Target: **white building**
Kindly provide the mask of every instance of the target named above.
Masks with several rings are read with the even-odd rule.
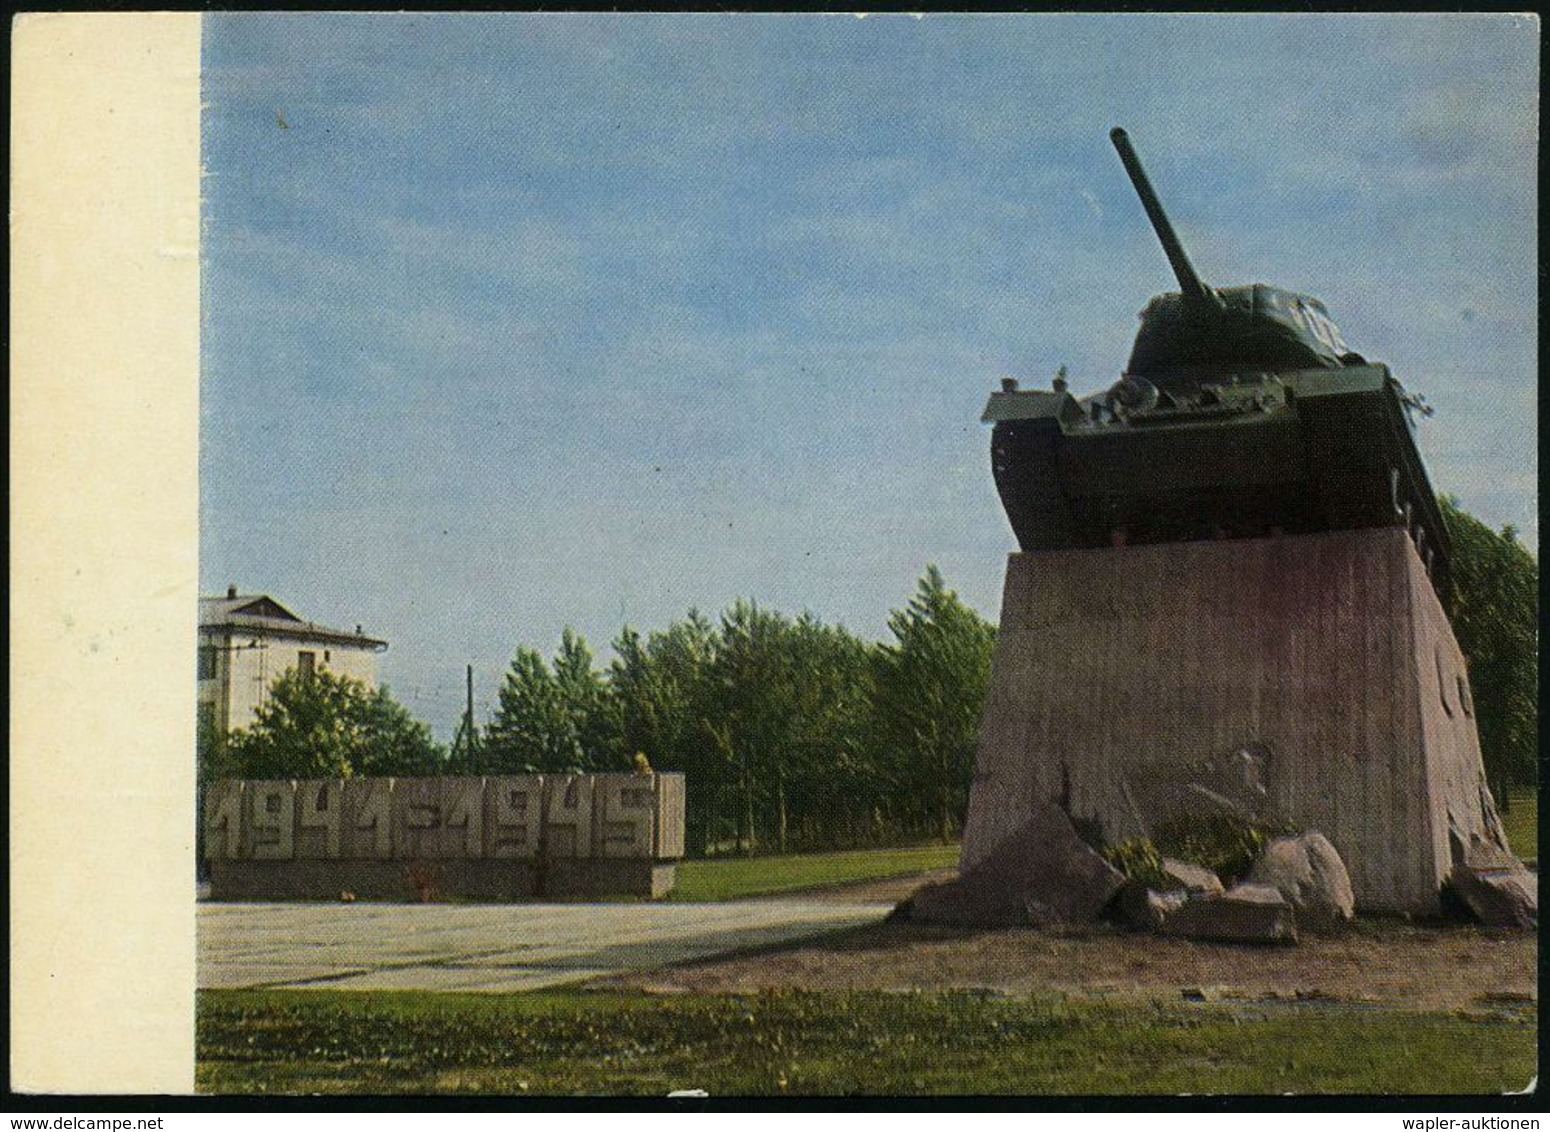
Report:
[[[323,669],[376,686],[376,654],[386,649],[387,642],[365,636],[358,625],[353,633],[325,627],[302,619],[268,595],[239,595],[233,586],[224,597],[200,598],[198,640],[198,718],[201,725],[229,731],[251,724],[275,680],[292,668],[307,672]]]

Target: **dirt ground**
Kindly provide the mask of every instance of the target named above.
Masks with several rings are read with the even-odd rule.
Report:
[[[777,988],[923,990],[980,988],[1014,994],[1058,993],[1081,998],[1144,998],[1266,1001],[1317,1000],[1371,1004],[1413,1010],[1520,1011],[1537,1001],[1537,939],[1533,934],[1498,932],[1469,926],[1411,923],[1395,918],[1368,917],[1337,937],[1303,936],[1298,945],[1273,947],[1203,943],[1130,932],[1103,923],[1082,928],[977,930],[890,922],[844,931],[797,944],[628,975],[592,985],[664,993],[745,993]],[[848,901],[897,901],[938,874],[836,887],[822,895]]]

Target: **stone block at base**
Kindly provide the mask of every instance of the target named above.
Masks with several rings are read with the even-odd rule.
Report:
[[[920,889],[905,904],[911,921],[984,927],[1077,923],[1094,921],[1123,883],[1123,877],[1097,853],[1083,843],[1065,813],[1051,803],[1043,803],[1026,823],[981,861],[954,880]]]
[[[547,899],[583,898],[592,899],[616,895],[629,895],[658,899],[667,896],[675,883],[676,867],[673,862],[631,859],[611,859],[573,860],[558,859],[546,862],[542,895]]]
[[[1538,876],[1510,853],[1476,842],[1467,849],[1464,860],[1452,869],[1449,879],[1450,886],[1474,915],[1488,927],[1530,930],[1537,928]]]
[[[274,861],[217,859],[211,862],[210,899],[218,901],[303,900],[421,901],[454,900],[496,901],[590,899],[620,895],[659,900],[670,892],[675,881],[676,863],[645,860],[548,861],[541,873],[535,862],[504,860],[342,860]]]
[[[1221,893],[1193,896],[1177,907],[1160,909],[1161,931],[1166,935],[1220,942],[1281,944],[1297,942],[1297,929],[1293,910],[1277,890],[1269,886],[1245,883]]]
[[[1316,932],[1333,932],[1348,924],[1354,917],[1354,899],[1347,869],[1328,839],[1316,831],[1309,831],[1297,836],[1274,839],[1266,848],[1245,878],[1250,883],[1267,885],[1280,893],[1293,908],[1299,927]]]

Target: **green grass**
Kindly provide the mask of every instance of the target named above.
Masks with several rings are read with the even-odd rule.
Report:
[[[682,861],[678,866],[676,885],[669,899],[687,902],[718,901],[916,873],[958,866],[960,847],[956,843],[948,845],[781,856]]]
[[[1536,1072],[1536,1029],[1531,1012],[1478,1015],[1417,1014],[1326,1005],[1259,1008],[1220,1005],[1077,1003],[961,992],[902,994],[787,991],[744,996],[669,996],[576,992],[497,996],[424,993],[205,991],[198,998],[198,1089],[215,1093],[452,1093],[663,1096],[672,1089],[703,1088],[713,1095],[848,1094],[1034,1094],[1498,1093],[1523,1087]]]
[[[1538,793],[1531,788],[1520,788],[1512,791],[1510,798],[1510,807],[1502,817],[1509,844],[1515,854],[1523,859],[1536,859],[1538,847],[1537,811]]]

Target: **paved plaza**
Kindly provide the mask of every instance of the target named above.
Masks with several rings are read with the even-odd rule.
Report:
[[[531,904],[518,905],[201,903],[198,910],[198,983],[201,988],[403,989],[487,992],[525,991],[703,958],[737,950],[791,941],[883,919],[892,905],[871,903],[840,904],[798,899],[770,899],[711,904]]]

